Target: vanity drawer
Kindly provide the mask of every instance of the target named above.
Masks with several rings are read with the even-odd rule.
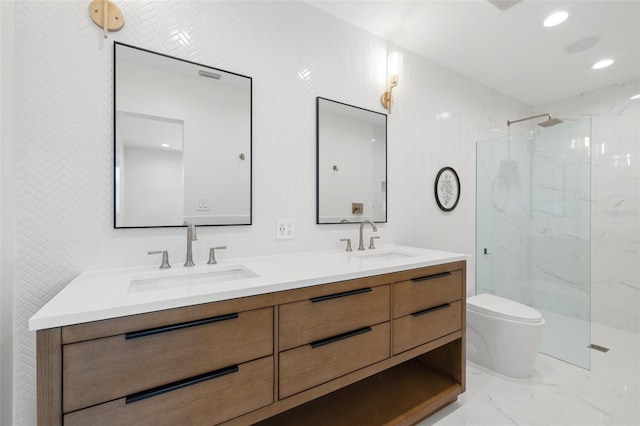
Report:
[[[64,426],[76,426],[151,425],[155,426],[166,425],[208,425],[217,424],[267,405],[273,403],[273,355],[251,362],[229,367],[177,383],[169,383],[159,388],[151,389],[123,398],[64,415]]]
[[[279,398],[282,399],[297,393],[385,359],[390,356],[390,326],[388,322],[382,324],[362,328],[280,353],[279,358]]]
[[[428,342],[461,329],[462,321],[461,301],[456,301],[416,312],[393,321],[393,353],[394,355]]]
[[[463,285],[462,274],[462,270],[454,270],[421,276],[405,281],[394,284],[394,318],[398,318],[419,311],[453,301],[462,299]]]
[[[389,321],[390,317],[390,285],[374,287],[366,287],[350,291],[334,293],[312,298],[307,300],[287,304],[279,305],[279,350],[281,351],[307,344],[311,342],[367,326]]]
[[[273,307],[231,314],[93,340],[63,345],[63,409],[65,413],[201,374],[273,354]]]

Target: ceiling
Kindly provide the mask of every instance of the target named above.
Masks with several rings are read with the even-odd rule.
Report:
[[[179,120],[121,111],[116,111],[117,123],[117,132],[121,139],[124,146],[156,150],[182,152],[183,146],[183,122]]]
[[[365,0],[343,1],[306,0],[308,4],[449,68],[530,105],[536,106],[607,86],[640,78],[640,0],[584,0],[564,1],[542,0],[506,1],[498,0],[425,0],[403,1]],[[563,50],[570,44],[590,36],[597,36],[599,40],[594,46],[577,53],[567,53]],[[541,24],[550,13],[564,9],[570,16],[564,23],[547,29]],[[615,59],[613,66],[600,70],[592,70],[589,66],[603,58]],[[512,6],[502,11],[498,6]]]

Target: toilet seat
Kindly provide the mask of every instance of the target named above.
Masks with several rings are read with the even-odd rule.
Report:
[[[495,317],[526,323],[540,323],[544,321],[542,315],[536,310],[526,305],[491,294],[486,293],[467,298],[467,309],[476,312]]]

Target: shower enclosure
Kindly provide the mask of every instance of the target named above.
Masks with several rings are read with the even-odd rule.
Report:
[[[523,303],[541,312],[546,322],[541,352],[585,368],[590,368],[590,211],[590,119],[557,124],[544,128],[537,127],[527,132],[477,143],[476,294],[490,293]]]

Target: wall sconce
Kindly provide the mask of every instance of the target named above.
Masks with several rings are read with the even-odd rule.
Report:
[[[94,23],[103,29],[103,35],[106,40],[109,31],[116,31],[122,28],[124,24],[124,18],[122,13],[116,5],[107,0],[95,0],[90,3],[89,8],[90,16]]]
[[[402,68],[403,56],[401,52],[391,52],[388,57],[387,66],[388,90],[381,95],[381,102],[384,107],[389,110],[389,114],[391,114],[391,106],[393,102],[392,93],[392,89],[398,85],[399,78]]]

